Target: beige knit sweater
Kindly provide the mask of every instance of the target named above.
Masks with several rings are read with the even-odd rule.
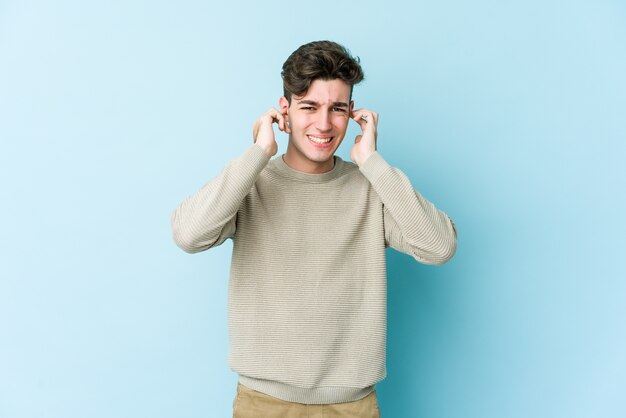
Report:
[[[450,219],[414,190],[406,176],[375,152],[360,168],[335,156],[335,168],[324,174],[308,174],[293,170],[279,157],[270,160],[259,146],[253,144],[244,154],[229,163],[221,173],[179,206],[172,216],[174,240],[183,250],[194,253],[219,245],[229,238],[234,239],[229,291],[230,365],[245,386],[287,401],[312,404],[347,402],[365,397],[385,375],[386,315],[386,276],[385,247],[390,246],[428,264],[442,264],[452,257],[456,248],[456,231]]]

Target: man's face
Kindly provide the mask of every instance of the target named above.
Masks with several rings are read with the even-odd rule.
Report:
[[[331,170],[334,164],[333,156],[345,136],[353,105],[350,99],[351,87],[342,80],[314,80],[303,97],[292,96],[290,105],[284,96],[280,100],[281,113],[286,114],[290,125],[289,143],[285,157],[285,162],[291,167],[297,170],[310,173],[321,173]]]

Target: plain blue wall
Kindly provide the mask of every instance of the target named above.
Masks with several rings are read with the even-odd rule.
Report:
[[[251,123],[281,96],[280,66],[289,53],[302,44],[319,38],[340,41],[361,57],[367,80],[354,91],[357,104],[380,112],[379,151],[391,164],[404,170],[418,190],[452,216],[459,228],[459,250],[454,260],[442,267],[421,266],[402,254],[389,251],[389,307],[388,378],[377,388],[384,417],[472,418],[553,417],[626,417],[626,295],[624,253],[626,102],[626,8],[623,1],[551,1],[329,2],[299,3],[117,0],[107,2],[62,1],[5,1],[0,3],[0,219],[0,418],[230,417],[236,378],[227,365],[226,295],[231,244],[192,257],[176,248],[171,239],[169,217],[176,204],[216,174],[251,143]],[[342,145],[339,154],[348,160],[349,144]]]

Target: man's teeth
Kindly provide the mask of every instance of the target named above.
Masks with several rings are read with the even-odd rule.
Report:
[[[309,135],[308,138],[312,140],[312,141],[320,144],[327,143],[331,141],[333,137],[323,138],[321,138]]]

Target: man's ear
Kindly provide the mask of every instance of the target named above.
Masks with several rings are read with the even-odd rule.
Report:
[[[354,100],[351,100],[349,104],[349,113],[351,114],[354,109]]]
[[[282,96],[279,100],[279,105],[280,113],[284,115],[288,114],[289,102],[285,96]]]

